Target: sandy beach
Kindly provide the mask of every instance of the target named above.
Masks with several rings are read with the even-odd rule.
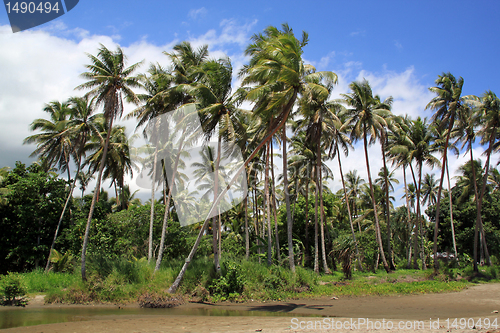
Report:
[[[178,307],[179,311],[196,313],[197,310],[209,309],[240,311],[271,312],[283,314],[288,316],[213,316],[185,315],[131,315],[97,316],[89,320],[13,328],[2,330],[4,332],[46,333],[51,332],[121,332],[250,332],[361,332],[376,331],[401,332],[500,332],[500,284],[484,284],[473,286],[461,292],[442,294],[354,297],[338,297],[334,295],[318,299],[304,299],[279,302],[254,302],[238,304],[230,303],[211,304],[187,303]],[[68,307],[64,305],[44,305],[38,300],[27,307]],[[478,324],[479,320],[483,327],[468,328],[471,323]],[[483,326],[486,322],[491,323],[489,328]],[[460,318],[463,323],[467,322],[466,326],[461,326]],[[495,319],[499,326],[494,328]]]

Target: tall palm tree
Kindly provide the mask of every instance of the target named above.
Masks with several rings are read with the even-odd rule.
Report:
[[[479,206],[477,214],[477,219],[480,221],[479,226],[479,231],[485,240],[485,235],[482,226],[481,216],[482,204],[486,188],[489,171],[490,162],[490,158],[493,150],[498,150],[499,146],[497,139],[498,139],[500,131],[500,99],[491,91],[486,91],[481,98],[480,111],[482,114],[483,119],[482,123],[482,127],[478,133],[481,137],[481,143],[484,144],[488,143],[488,147],[486,151],[487,159],[486,159],[484,175],[486,175],[483,180],[481,191],[479,194]],[[484,247],[486,258],[486,263],[490,266],[490,261],[486,243],[484,241]]]
[[[436,110],[433,116],[433,121],[439,120],[441,126],[437,129],[441,131],[446,126],[447,132],[443,150],[443,157],[441,169],[440,183],[439,183],[436,206],[436,214],[434,232],[434,268],[437,272],[439,263],[437,256],[440,204],[442,188],[446,166],[449,141],[451,133],[455,124],[455,119],[457,111],[462,107],[463,100],[461,96],[464,81],[461,77],[457,79],[450,73],[442,73],[435,82],[436,86],[428,89],[437,95],[426,105],[426,109]]]
[[[339,115],[343,110],[342,106],[339,104],[332,105],[332,110],[334,117],[334,126],[332,129],[330,137],[331,141],[329,154],[331,158],[337,156],[342,185],[343,186],[344,198],[347,208],[349,221],[351,229],[353,240],[355,247],[355,252],[358,263],[358,269],[363,272],[361,257],[359,253],[358,244],[356,239],[351,209],[349,201],[349,196],[346,187],[346,183],[343,172],[340,154],[340,150],[342,147],[342,150],[347,157],[349,148],[353,148],[350,138],[346,134],[340,130],[345,120]]]
[[[30,131],[40,130],[44,132],[29,136],[23,140],[23,144],[37,143],[37,147],[30,156],[31,157],[38,155],[45,157],[49,167],[56,165],[63,172],[67,172],[69,183],[71,176],[69,165],[71,156],[74,150],[74,142],[72,134],[69,130],[69,125],[70,107],[69,102],[52,101],[44,106],[43,111],[49,113],[50,119],[35,119],[30,126]]]
[[[387,127],[386,117],[390,114],[390,106],[392,102],[392,97],[382,102],[378,96],[373,96],[372,90],[368,82],[365,80],[361,82],[352,82],[350,85],[351,93],[346,94],[342,94],[345,104],[347,105],[346,114],[348,118],[342,127],[351,129],[351,140],[363,139],[365,154],[365,159],[368,176],[368,180],[371,193],[375,224],[376,239],[378,244],[384,268],[388,274],[391,270],[386,259],[383,247],[377,209],[370,170],[368,151],[368,136],[370,136],[370,143],[373,143],[379,136],[384,127]]]
[[[465,103],[462,108],[458,112],[456,126],[452,134],[453,137],[456,138],[455,144],[462,140],[462,151],[466,146],[466,153],[469,152],[470,159],[470,163],[474,162],[472,146],[476,138],[476,129],[480,124],[481,120],[480,113],[477,108],[475,108],[473,104]],[[477,234],[479,230],[480,219],[478,219],[476,215],[475,234],[474,240],[475,242],[474,249],[475,251],[474,258],[475,267],[477,272]],[[476,169],[472,167],[475,198],[479,198],[476,173]],[[454,235],[454,229],[452,225],[454,249],[456,255],[456,243]],[[476,200],[476,209],[479,210],[479,200]],[[451,190],[450,193],[450,208],[452,207],[451,202]],[[465,96],[466,101],[472,98],[467,96]]]
[[[179,86],[187,93],[195,98],[205,138],[208,142],[216,133],[218,143],[216,163],[214,172],[218,175],[224,145],[225,151],[231,150],[236,146],[238,138],[242,136],[244,128],[239,122],[238,113],[244,112],[237,108],[237,104],[236,95],[231,95],[232,67],[229,57],[217,60],[210,60],[204,61],[197,66],[191,68],[190,73],[198,78],[196,82],[190,84]],[[213,216],[214,232],[214,264],[217,271],[220,271],[220,254],[217,248],[216,244],[221,242],[220,234],[221,226],[216,227],[217,216]],[[216,175],[214,186],[214,201],[219,193],[219,177]]]
[[[405,193],[406,207],[406,213],[408,229],[408,234],[407,263],[407,268],[410,268],[411,262],[411,239],[412,225],[410,207],[410,197],[409,195],[406,171],[411,162],[409,158],[409,150],[412,143],[408,134],[412,123],[410,118],[408,116],[402,117],[397,116],[393,118],[395,126],[389,134],[388,139],[388,144],[387,146],[389,158],[396,167],[401,167],[403,172],[403,177]]]
[[[86,281],[86,253],[88,242],[91,222],[96,202],[97,202],[102,179],[102,175],[105,165],[106,157],[114,119],[120,118],[123,112],[123,103],[122,96],[131,102],[138,103],[138,99],[132,88],[139,87],[139,82],[137,77],[131,76],[141,63],[137,63],[125,68],[125,56],[121,48],[118,47],[116,51],[111,51],[101,44],[97,56],[87,54],[92,64],[86,65],[88,71],[81,74],[82,78],[89,80],[79,86],[75,89],[92,89],[85,95],[97,98],[95,100],[97,106],[103,105],[104,115],[107,125],[108,132],[104,144],[102,158],[100,162],[97,180],[86,226],[82,249],[81,262],[81,269],[82,279]]]
[[[143,104],[124,117],[128,119],[133,117],[137,118],[138,122],[136,129],[146,124],[143,134],[146,136],[160,130],[161,125],[160,116],[166,112],[173,110],[174,106],[169,99],[169,89],[171,88],[173,77],[170,72],[157,63],[157,65],[151,64],[148,73],[150,75],[141,74],[138,76],[142,85],[146,92],[141,94],[137,94],[137,97]],[[147,165],[151,168],[151,200],[150,221],[148,243],[148,262],[151,262],[153,255],[153,229],[155,192],[156,184],[162,181],[161,173],[157,171],[159,170],[158,152],[159,146],[151,147],[151,156],[149,156]]]
[[[429,173],[425,174],[423,183],[422,188],[422,202],[424,206],[427,203],[431,206],[436,204],[437,200],[437,191],[438,187],[437,180],[433,177],[436,175],[432,174],[427,174]]]
[[[365,182],[365,180],[361,178],[362,177],[357,174],[357,170],[350,170],[346,175],[346,185],[348,190],[348,194],[349,198],[353,198],[352,201],[352,211],[353,217],[358,217],[359,213],[357,202],[358,201],[361,187]],[[358,229],[361,234],[361,228],[358,222]]]
[[[97,114],[93,115],[94,111],[94,106],[93,99],[82,97],[73,97],[68,100],[70,107],[69,112],[70,116],[70,120],[68,124],[68,130],[70,134],[74,149],[71,153],[77,165],[76,175],[73,181],[58,222],[47,260],[45,271],[48,271],[50,263],[51,254],[54,249],[60,227],[77,182],[81,174],[82,160],[85,153],[85,146],[91,134],[97,132],[95,125],[103,115]]]
[[[422,178],[423,165],[426,164],[430,167],[434,167],[435,165],[439,165],[439,162],[433,154],[436,150],[436,146],[432,144],[434,140],[433,132],[427,123],[427,119],[418,117],[412,124],[409,130],[409,143],[410,141],[408,160],[416,163],[416,167],[417,177],[414,176],[413,167],[411,169],[414,181],[414,185],[416,190],[416,215],[417,223],[415,224],[414,237],[414,269],[418,269],[417,262],[417,258],[416,254],[418,246],[418,237],[421,237],[421,244],[420,253],[422,261],[422,268],[425,270],[427,266],[425,260],[423,242],[423,230],[421,218],[421,200]]]
[[[307,93],[312,90],[323,90],[326,95],[325,89],[309,82],[313,77],[336,76],[333,72],[315,72],[314,67],[304,65],[302,57],[303,48],[307,43],[308,38],[305,32],[301,41],[296,38],[291,28],[287,25],[283,25],[283,31],[271,26],[265,30],[265,34],[256,35],[252,37],[253,43],[247,48],[246,54],[251,56],[250,64],[244,67],[242,74],[244,75],[243,84],[254,85],[247,90],[246,98],[257,103],[254,112],[258,115],[271,112],[276,116],[265,137],[256,147],[253,152],[235,174],[228,187],[232,185],[261,148],[265,146],[279,130],[283,130],[283,167],[285,198],[287,212],[289,260],[291,270],[295,272],[295,266],[293,254],[292,227],[290,203],[288,191],[286,144],[286,131],[283,129],[298,95],[303,93]],[[200,233],[181,271],[168,291],[175,292],[179,285],[190,261],[194,255],[201,240],[202,233]],[[226,192],[227,188],[219,194],[213,206],[212,211]],[[208,218],[203,223],[204,227],[208,222]]]

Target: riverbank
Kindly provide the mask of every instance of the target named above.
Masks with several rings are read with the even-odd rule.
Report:
[[[482,324],[488,318],[491,325],[495,322],[500,325],[500,283],[474,285],[459,292],[436,294],[381,296],[336,296],[286,301],[232,303],[224,302],[214,304],[189,302],[173,309],[162,309],[163,313],[157,311],[152,315],[126,315],[90,316],[86,318],[79,318],[80,321],[6,329],[1,332],[19,332],[23,333],[46,332],[213,332],[322,332],[326,326],[339,322],[340,327],[352,319],[357,326],[344,330],[335,330],[336,332],[371,331],[359,319],[371,320],[375,327],[384,320],[394,326],[389,332],[500,332],[500,327],[496,328],[492,326],[473,329],[460,329],[460,320],[455,327],[451,327],[454,318],[473,318],[476,325],[480,318]],[[43,305],[39,303],[31,303],[26,309],[50,307],[64,309],[68,305]],[[320,322],[323,330],[306,329],[316,323],[316,329]],[[262,316],[244,316],[237,313],[244,314],[258,313]],[[435,326],[439,318],[439,328],[432,330],[431,325]],[[139,307],[136,303],[126,307]],[[266,314],[278,314],[267,318]],[[408,327],[418,324],[422,327]],[[106,305],[101,307],[117,307],[110,305]],[[399,330],[400,322],[404,329]],[[208,315],[199,316],[200,312]],[[229,315],[226,311],[230,311],[233,315]]]

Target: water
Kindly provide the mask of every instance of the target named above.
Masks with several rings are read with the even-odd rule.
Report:
[[[104,307],[82,306],[63,306],[59,307],[42,307],[26,308],[2,307],[0,310],[0,329],[55,323],[108,319],[118,316],[138,316],[151,315],[155,316],[176,315],[219,316],[293,316],[292,314],[277,312],[257,311],[235,310],[230,310],[214,308],[177,308],[155,309],[133,308]]]

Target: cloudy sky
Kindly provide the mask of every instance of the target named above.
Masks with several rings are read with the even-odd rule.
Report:
[[[463,94],[481,95],[486,89],[500,93],[498,52],[500,45],[500,22],[498,18],[500,2],[494,1],[326,1],[321,4],[302,1],[254,1],[250,2],[224,1],[106,1],[82,0],[73,10],[56,20],[23,32],[12,33],[6,11],[0,9],[0,167],[7,166],[13,167],[16,161],[28,163],[34,160],[28,157],[35,147],[22,144],[24,138],[31,134],[28,127],[34,119],[46,117],[42,110],[45,103],[83,94],[73,88],[83,82],[79,75],[89,61],[86,53],[95,54],[100,42],[111,49],[118,45],[123,48],[130,64],[144,60],[143,72],[152,61],[168,65],[164,51],[170,51],[175,44],[187,40],[196,46],[208,43],[211,57],[216,58],[227,55],[231,58],[235,72],[248,60],[243,53],[250,37],[270,25],[278,26],[287,22],[299,36],[302,30],[309,32],[310,42],[304,49],[304,58],[319,70],[331,70],[339,74],[339,83],[332,98],[347,92],[350,81],[366,78],[371,83],[373,90],[383,98],[394,96],[394,114],[408,114],[412,117],[430,117],[432,113],[424,108],[433,96],[428,90],[440,73],[449,72],[465,79]],[[362,147],[356,144],[356,150],[343,160],[346,170],[357,169],[362,176],[366,175]],[[381,168],[380,147],[374,145],[370,150],[373,174]],[[452,158],[450,172],[454,172],[467,157]],[[329,162],[336,177],[332,189],[340,189],[336,162]],[[477,157],[483,152],[483,147],[477,146],[474,151]],[[400,186],[394,196],[399,200],[403,193]],[[130,121],[127,125],[131,133],[135,125]],[[128,105],[126,112],[134,107]]]

